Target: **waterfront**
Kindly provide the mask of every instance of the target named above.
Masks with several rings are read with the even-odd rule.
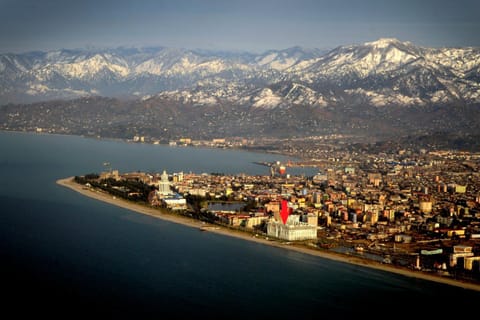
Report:
[[[367,267],[379,270],[396,273],[410,277],[433,281],[460,287],[466,289],[480,291],[480,285],[473,283],[459,281],[446,277],[441,277],[437,275],[394,266],[382,263],[384,260],[383,256],[366,253],[355,254],[346,247],[339,247],[328,251],[311,248],[304,244],[300,243],[288,242],[252,234],[252,232],[236,230],[235,229],[208,223],[165,210],[115,197],[108,193],[90,188],[86,188],[74,181],[74,177],[68,177],[57,181],[58,184],[73,190],[85,196],[146,215],[190,227],[197,228],[203,231],[211,231],[222,235],[272,246],[329,259]],[[224,209],[227,204],[222,203],[215,203]]]
[[[440,316],[446,314],[443,304],[454,305],[458,315],[468,314],[473,300],[479,299],[478,292],[307,255],[301,253],[237,239],[184,226],[142,215],[87,198],[55,184],[57,179],[104,169],[103,162],[109,161],[121,171],[151,171],[241,172],[264,175],[265,168],[251,163],[255,161],[276,161],[279,156],[210,149],[177,148],[86,139],[78,137],[54,136],[14,133],[0,133],[2,152],[0,158],[2,217],[1,229],[2,280],[9,295],[2,303],[11,311],[13,303],[26,302],[43,315],[56,314],[68,317],[72,310],[85,315],[97,315],[159,318],[166,314],[181,316],[208,316],[212,318],[252,317],[312,319],[327,315],[385,317],[378,307],[394,309],[401,305],[407,315],[408,306],[417,306],[419,301],[429,301],[429,307],[409,314]],[[60,305],[66,306],[68,311],[62,313]],[[28,310],[15,310],[21,315]]]

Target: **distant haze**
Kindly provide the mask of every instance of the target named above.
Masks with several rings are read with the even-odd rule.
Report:
[[[194,48],[262,52],[268,49],[281,49],[298,45],[309,48],[331,48],[341,45],[362,43],[384,37],[391,37],[429,47],[480,46],[480,20],[478,16],[480,9],[480,0],[459,0],[455,1],[437,0],[405,0],[401,1],[379,0],[358,1],[354,0],[239,0],[227,1],[213,0],[141,1],[119,0],[86,0],[82,1],[62,0],[0,0],[0,52],[20,52],[66,48],[99,48],[121,46],[163,46],[192,49]]]

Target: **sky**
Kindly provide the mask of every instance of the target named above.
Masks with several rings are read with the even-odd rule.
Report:
[[[310,48],[329,49],[342,45],[358,44],[382,38],[395,38],[421,46],[434,47],[480,46],[480,0],[276,0],[117,0],[0,0],[0,52],[23,52],[40,50],[44,51],[60,49],[164,46],[179,48],[215,50],[246,51],[260,53],[270,49],[284,49],[295,46]]]

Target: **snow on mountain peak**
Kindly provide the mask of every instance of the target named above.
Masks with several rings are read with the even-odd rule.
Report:
[[[113,61],[113,56],[107,55],[96,54],[90,57],[79,57],[71,62],[63,62],[55,64],[53,68],[64,74],[74,78],[91,78],[103,70],[107,70],[119,76],[126,76],[130,73],[128,66],[120,61]]]
[[[353,46],[344,46],[333,50],[310,67],[306,70],[298,69],[302,74],[305,71],[316,74],[311,76],[303,74],[303,79],[310,82],[320,75],[330,78],[346,78],[357,77],[363,79],[372,75],[379,74],[383,74],[394,71],[419,58],[418,50],[406,43],[403,43],[395,39],[385,38],[372,42],[368,42],[363,45]]]
[[[148,50],[98,50],[94,51],[68,50],[22,54],[0,54],[0,79],[3,85],[0,97],[0,102],[23,101],[25,95],[46,98],[77,96],[84,92],[89,93],[96,92],[100,95],[124,95],[133,94],[137,96],[155,95],[161,92],[171,92],[166,97],[186,104],[207,105],[226,103],[265,108],[272,108],[298,105],[325,106],[341,101],[346,96],[350,99],[360,99],[376,106],[389,104],[408,105],[422,101],[432,103],[462,100],[476,103],[480,102],[480,50],[476,48],[446,48],[438,49],[418,47],[410,43],[391,38],[382,38],[375,41],[357,45],[342,46],[326,52],[295,47],[283,50],[271,50],[261,54],[239,54],[224,52],[202,52],[163,48],[152,48]],[[34,99],[27,97],[28,102]]]
[[[401,43],[398,39],[392,38],[381,38],[375,41],[369,42],[364,43],[364,45],[378,48],[386,48],[391,45],[393,44],[397,44]]]
[[[272,90],[268,88],[263,88],[253,99],[254,102],[252,106],[256,108],[264,108],[269,109],[277,107],[282,101],[282,98],[274,93],[273,92]]]

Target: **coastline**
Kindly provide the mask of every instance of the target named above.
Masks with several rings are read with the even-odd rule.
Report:
[[[141,144],[150,145],[158,145],[168,147],[170,146],[166,143],[157,144],[150,142],[135,142],[129,139],[122,138],[106,137],[96,136],[92,136],[81,134],[46,132],[26,131],[18,130],[14,130],[0,129],[0,132],[5,133],[26,134],[30,134],[42,136],[56,136],[75,137],[94,140],[115,142],[126,143]],[[189,145],[187,146],[174,146],[184,148],[184,147],[195,148],[201,148],[217,150],[223,149],[224,150],[233,150],[241,152],[247,152],[260,154],[277,155],[288,158],[293,158],[301,160],[303,159],[297,155],[286,152],[263,150],[256,149],[254,148],[250,149],[246,149],[241,147],[230,147],[224,148],[206,145]]]
[[[107,193],[84,188],[80,185],[73,181],[73,176],[55,181],[59,185],[68,188],[85,196],[139,213],[147,215],[167,221],[199,229],[206,226],[212,228],[208,228],[208,232],[211,232],[275,247],[281,248],[340,262],[346,263],[398,274],[408,277],[437,282],[448,285],[455,286],[470,290],[480,291],[480,285],[441,276],[380,263],[373,261],[356,257],[322,250],[310,249],[304,246],[300,246],[293,244],[286,245],[276,241],[271,241],[239,231],[233,231],[221,226],[206,224],[198,220],[174,214],[165,213],[157,209],[133,203],[123,199],[115,197]]]

